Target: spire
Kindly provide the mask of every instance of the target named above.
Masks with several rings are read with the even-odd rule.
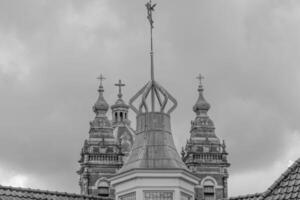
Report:
[[[166,90],[155,81],[154,76],[154,65],[153,38],[152,34],[154,26],[153,27],[154,20],[153,22],[152,12],[153,12],[156,5],[157,4],[152,4],[152,0],[148,0],[150,1],[146,4],[147,12],[147,17],[149,21],[150,25],[150,47],[151,69],[151,79],[136,95],[131,98],[129,103],[132,110],[137,114],[152,112],[156,112],[157,111],[162,113],[165,112],[165,109],[169,100],[174,104],[170,107],[170,109],[165,113],[169,114],[175,110],[177,106],[177,102],[175,98]],[[142,102],[140,103],[138,108],[133,105],[133,103],[140,97],[142,98]],[[149,94],[150,92],[151,94],[151,110],[150,110],[147,102],[147,98]],[[158,104],[159,109],[156,110],[156,104]]]
[[[207,113],[207,112],[210,108],[210,104],[206,101],[203,95],[203,91],[204,91],[202,83],[202,81],[204,78],[200,73],[199,76],[196,78],[199,79],[199,84],[198,88],[199,96],[197,101],[193,108],[194,112],[198,115],[200,115],[202,113]]]
[[[105,99],[104,100],[103,92],[104,94],[103,80],[105,80],[105,77],[101,74],[97,79],[101,80],[100,81],[100,85],[98,89],[99,95],[99,96],[96,102],[93,107],[94,112],[98,115],[101,114],[106,114],[109,108],[109,106]]]

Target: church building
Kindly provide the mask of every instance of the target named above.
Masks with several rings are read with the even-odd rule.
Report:
[[[227,159],[228,154],[225,141],[220,139],[216,133],[214,123],[208,114],[211,106],[204,97],[204,88],[202,82],[203,77],[199,75],[198,98],[193,108],[195,119],[191,121],[191,128],[184,136],[188,138],[180,155],[175,147],[172,120],[172,114],[177,106],[177,101],[155,78],[153,44],[152,32],[154,27],[153,14],[156,5],[149,1],[146,5],[150,29],[150,80],[126,103],[123,98],[122,87],[126,86],[120,79],[115,85],[118,89],[115,102],[110,105],[105,99],[104,78],[101,74],[99,78],[100,82],[98,90],[98,97],[92,108],[95,115],[94,119],[90,122],[86,138],[80,151],[78,147],[79,158],[79,170],[77,171],[79,182],[78,194],[37,190],[31,189],[0,186],[0,200],[279,200],[300,199],[300,159],[295,162],[266,192],[228,198],[228,181],[230,164]],[[132,110],[136,116],[136,128],[131,127],[130,115]],[[111,110],[111,120],[107,115]]]

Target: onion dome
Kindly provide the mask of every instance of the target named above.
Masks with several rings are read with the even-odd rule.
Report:
[[[125,85],[120,79],[119,82],[114,85],[117,86],[119,89],[118,98],[114,105],[111,106],[112,109],[118,108],[122,108],[129,109],[129,107],[124,101],[122,98],[123,96],[122,91],[122,87],[126,86]]]
[[[104,98],[103,94],[104,90],[102,83],[102,82],[105,78],[101,74],[99,78],[98,78],[100,81],[100,85],[98,91],[99,92],[99,96],[96,102],[93,107],[94,112],[98,115],[99,114],[106,114],[109,108],[109,106],[105,99]]]
[[[203,86],[201,82],[201,81],[203,78],[203,76],[199,75],[198,79],[200,80],[200,83],[198,87],[199,96],[197,101],[195,105],[193,107],[193,111],[198,115],[200,115],[202,113],[207,113],[207,112],[210,108],[210,104],[206,101],[203,95],[203,90],[204,92]]]

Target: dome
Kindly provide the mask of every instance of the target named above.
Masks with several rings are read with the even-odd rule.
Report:
[[[129,107],[124,101],[122,98],[118,98],[114,105],[111,106],[112,109],[123,107],[122,108],[128,109]]]
[[[203,96],[203,92],[204,90],[202,86],[203,85],[199,85],[198,92],[199,90],[199,95],[198,99],[196,103],[193,107],[193,111],[197,114],[200,114],[202,110],[203,111],[206,112],[210,109],[210,105],[205,99]]]
[[[96,114],[101,113],[106,113],[108,111],[109,107],[108,103],[106,101],[103,96],[104,89],[103,88],[102,84],[101,84],[98,90],[99,94],[99,96],[96,102],[93,107],[93,109]]]

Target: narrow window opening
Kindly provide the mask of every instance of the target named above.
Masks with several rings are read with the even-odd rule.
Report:
[[[120,121],[123,121],[123,113],[121,111],[120,116]]]

